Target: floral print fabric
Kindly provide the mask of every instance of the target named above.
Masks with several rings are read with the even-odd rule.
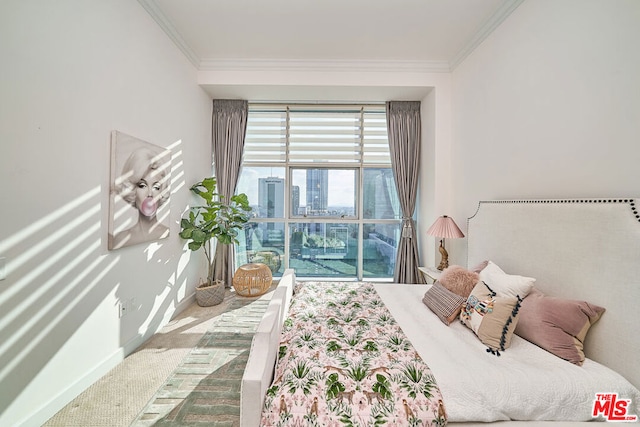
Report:
[[[347,282],[343,283],[304,282],[297,287],[281,336],[280,351],[273,382],[267,393],[261,422],[263,426],[440,426],[446,424],[446,415],[442,397],[432,373],[388,311],[372,284]]]

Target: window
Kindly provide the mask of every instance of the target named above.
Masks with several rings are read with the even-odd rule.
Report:
[[[339,168],[297,168],[291,167],[292,196],[290,202],[292,217],[326,217],[357,218],[357,192],[359,177],[358,169],[354,168],[345,169]]]
[[[285,268],[295,268],[297,277],[351,279],[387,279],[393,277],[397,247],[400,234],[401,213],[389,156],[385,110],[383,105],[368,106],[278,105],[250,104],[244,155],[237,191],[248,194],[254,217],[239,236],[240,243],[236,249],[236,261],[238,265],[248,262],[262,262],[269,265],[275,276],[282,274]]]

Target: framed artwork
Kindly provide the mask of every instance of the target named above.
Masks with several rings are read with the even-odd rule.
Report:
[[[169,234],[169,208],[171,161],[171,151],[117,131],[111,131],[111,159],[108,246],[110,250],[166,238]]]

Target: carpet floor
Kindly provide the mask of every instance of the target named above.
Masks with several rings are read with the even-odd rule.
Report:
[[[240,384],[253,335],[271,297],[272,291],[258,298],[236,297],[235,293],[228,291],[224,303],[213,307],[200,307],[195,303],[180,314],[158,333],[111,371],[66,406],[46,423],[44,427],[68,427],[83,426],[87,427],[208,426],[239,426],[240,400]]]

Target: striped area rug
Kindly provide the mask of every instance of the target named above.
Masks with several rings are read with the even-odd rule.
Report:
[[[160,389],[131,425],[135,427],[158,426],[239,426],[240,402],[240,384],[247,360],[252,338],[260,320],[266,309],[270,299],[252,299],[236,298],[227,312],[220,316]]]

